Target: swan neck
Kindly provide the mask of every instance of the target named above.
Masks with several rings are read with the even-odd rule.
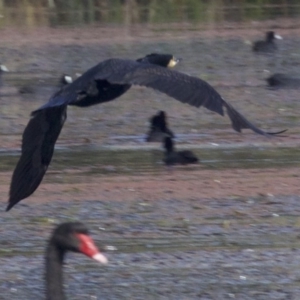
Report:
[[[63,271],[62,273],[64,254],[64,250],[60,249],[50,242],[47,248],[46,255],[45,260],[46,258],[46,272],[45,276],[46,282],[46,300],[66,300],[63,289]]]

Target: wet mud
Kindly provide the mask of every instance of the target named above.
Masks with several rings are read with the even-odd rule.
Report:
[[[0,130],[1,140],[0,193],[2,201],[0,248],[0,299],[43,299],[43,256],[46,240],[56,223],[73,220],[80,220],[86,223],[97,243],[106,252],[110,263],[103,267],[85,257],[74,254],[68,255],[65,267],[65,288],[69,299],[239,299],[298,299],[300,274],[299,269],[300,254],[299,245],[300,210],[299,161],[299,92],[295,90],[267,90],[264,79],[274,72],[297,73],[300,61],[299,45],[300,33],[295,29],[278,31],[284,37],[275,56],[255,56],[247,42],[261,37],[259,30],[238,29],[234,30],[162,32],[141,30],[123,37],[115,31],[95,29],[79,29],[70,36],[67,30],[45,31],[39,40],[28,32],[16,40],[4,32],[0,50],[1,60],[12,72],[3,77],[1,91]],[[43,104],[57,88],[57,80],[62,73],[82,72],[99,61],[111,57],[137,58],[152,52],[170,52],[184,59],[178,69],[208,81],[235,107],[258,126],[269,131],[289,128],[283,137],[265,138],[246,131],[239,135],[231,129],[228,118],[182,104],[159,93],[135,87],[119,100],[85,109],[68,108],[68,118],[58,142],[53,161],[42,183],[36,193],[19,204],[8,213],[4,213],[11,174],[18,157],[22,133],[32,110]],[[143,138],[148,128],[148,117],[162,109],[168,111],[170,128],[178,135],[177,147],[195,150],[201,161],[200,165],[169,169],[161,164],[162,150],[160,144],[146,145]],[[20,95],[19,88],[29,86],[30,93]]]

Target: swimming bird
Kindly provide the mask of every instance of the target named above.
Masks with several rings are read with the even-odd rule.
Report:
[[[274,31],[268,31],[267,33],[266,31],[266,36],[265,40],[261,40],[254,42],[252,50],[255,52],[259,52],[268,53],[275,51],[277,48],[277,46],[274,41],[276,39],[282,39],[282,37],[281,36],[274,33]]]
[[[269,86],[273,88],[291,88],[295,89],[300,88],[300,78],[294,77],[292,77],[288,75],[280,73],[276,73],[274,74],[268,78],[266,80]]]
[[[163,161],[164,161],[166,165],[170,165],[181,164],[181,165],[192,164],[198,163],[198,159],[196,155],[191,151],[189,150],[175,151],[174,147],[174,143],[171,137],[168,136],[164,138],[164,146],[165,150],[164,157]]]
[[[101,263],[106,264],[108,259],[104,255],[100,253],[89,234],[87,229],[84,224],[77,222],[62,223],[54,230],[46,248],[45,259],[46,272],[45,276],[46,284],[46,300],[61,300],[66,299],[63,290],[63,271],[62,271],[64,259],[66,252],[69,251],[81,253]]]
[[[122,95],[133,85],[139,85],[154,89],[166,94],[181,102],[198,107],[202,106],[223,116],[225,108],[235,130],[239,132],[243,129],[249,128],[256,133],[267,136],[284,132],[285,130],[279,132],[269,133],[258,128],[250,122],[221,97],[219,93],[206,82],[198,78],[166,68],[170,66],[175,66],[178,60],[171,55],[165,54],[152,54],[136,61],[132,60],[115,58],[106,60],[89,69],[72,83],[64,87],[53,95],[47,103],[33,112],[30,120],[23,133],[21,156],[13,172],[6,211],[10,210],[14,205],[34,192],[40,184],[52,158],[54,147],[67,116],[67,106],[72,105],[83,107],[111,101]]]
[[[150,120],[150,129],[147,135],[146,140],[148,142],[162,142],[165,136],[169,136],[174,139],[174,135],[172,131],[168,128],[167,121],[167,117],[165,112],[163,111],[159,111],[156,115],[152,116]]]

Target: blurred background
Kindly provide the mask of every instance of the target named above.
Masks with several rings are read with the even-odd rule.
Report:
[[[45,26],[53,27],[66,26],[95,25],[112,25],[129,26],[134,24],[153,25],[172,23],[189,23],[191,26],[213,24],[217,25],[224,22],[238,22],[243,27],[248,27],[244,22],[258,21],[291,18],[298,19],[300,7],[298,0],[244,0],[240,1],[236,0],[168,0],[164,1],[154,0],[67,0],[1,0],[0,4],[1,18],[1,27],[22,25],[26,27]]]

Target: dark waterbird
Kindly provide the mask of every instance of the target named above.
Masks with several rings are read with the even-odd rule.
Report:
[[[277,46],[274,41],[276,39],[282,39],[282,37],[281,36],[274,33],[274,31],[268,31],[267,33],[266,31],[266,36],[265,40],[261,40],[254,42],[252,50],[255,52],[260,52],[267,53],[275,51],[277,48]]]
[[[50,163],[54,150],[55,143],[66,119],[67,106],[72,105],[83,107],[97,104],[113,100],[125,93],[133,85],[139,85],[155,89],[168,95],[182,102],[197,107],[202,106],[223,116],[225,108],[235,130],[239,132],[247,128],[259,134],[267,136],[284,132],[268,133],[256,127],[222,98],[216,90],[203,80],[166,68],[168,66],[174,66],[178,61],[172,55],[152,54],[136,61],[124,59],[108,59],[91,68],[73,82],[54,94],[46,104],[33,112],[30,120],[23,134],[21,156],[13,173],[10,188],[7,211],[20,201],[33,193],[39,185]]]
[[[300,88],[300,78],[290,76],[285,74],[280,73],[276,73],[274,74],[268,78],[266,80],[269,86],[275,89],[284,88],[289,88],[296,89]]]
[[[164,146],[165,150],[164,157],[163,161],[164,161],[166,165],[170,165],[181,164],[181,165],[192,164],[198,163],[198,159],[196,155],[191,151],[189,150],[175,151],[174,147],[174,143],[171,137],[168,136],[164,138]]]
[[[48,243],[45,256],[46,270],[45,278],[46,280],[46,300],[61,300],[66,299],[63,290],[63,264],[65,255],[67,251],[70,251],[84,254],[93,259],[101,263],[107,263],[106,257],[100,253],[89,234],[87,229],[82,223],[76,222],[71,222],[67,223],[64,223],[58,226],[54,231]]]
[[[156,115],[152,116],[150,120],[150,129],[147,135],[146,140],[148,142],[162,142],[165,136],[169,136],[174,139],[174,135],[172,131],[168,128],[167,119],[166,113],[163,111],[159,111]]]

